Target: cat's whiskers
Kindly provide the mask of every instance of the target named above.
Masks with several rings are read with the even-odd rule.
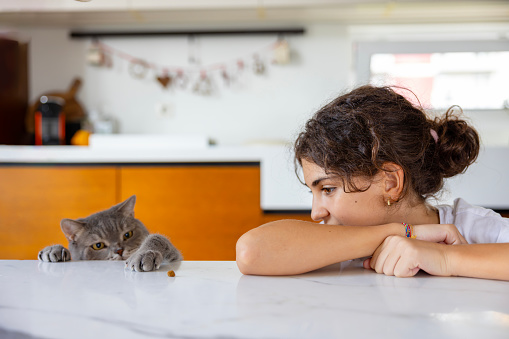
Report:
[[[125,260],[126,258],[120,255],[116,254],[112,255],[109,259],[110,260]]]

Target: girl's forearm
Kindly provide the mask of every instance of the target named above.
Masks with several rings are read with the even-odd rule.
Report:
[[[451,275],[460,276],[480,278],[505,280],[509,280],[509,243],[498,243],[496,244],[476,244],[448,246],[445,247],[446,261]]]
[[[295,220],[282,220],[263,225],[246,233],[237,241],[237,264],[242,273],[260,275],[287,275],[298,274],[306,272],[339,262],[371,255],[384,239],[390,235],[404,235],[405,231],[401,224],[390,224],[378,226],[343,226],[325,225]]]

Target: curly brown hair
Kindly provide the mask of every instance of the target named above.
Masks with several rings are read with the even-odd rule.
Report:
[[[449,108],[443,116],[432,119],[427,117],[422,108],[416,107],[390,87],[378,87],[366,85],[340,96],[322,108],[308,121],[296,140],[294,146],[296,164],[302,166],[302,159],[312,162],[321,167],[328,173],[338,175],[343,181],[345,191],[359,192],[368,189],[356,187],[353,179],[357,177],[372,178],[383,169],[382,165],[387,162],[395,163],[403,169],[405,177],[402,198],[410,190],[423,200],[438,193],[444,185],[444,178],[448,178],[463,172],[476,160],[480,147],[479,136],[475,129],[453,112],[453,107]],[[432,130],[436,132],[438,138],[436,142]]]

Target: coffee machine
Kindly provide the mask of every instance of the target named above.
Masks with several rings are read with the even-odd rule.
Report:
[[[65,116],[62,111],[65,103],[65,100],[59,97],[45,96],[41,96],[39,104],[34,115],[35,121],[35,145],[65,145]]]

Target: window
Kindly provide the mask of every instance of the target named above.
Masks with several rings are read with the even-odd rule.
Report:
[[[488,41],[468,42],[418,42],[358,43],[358,61],[357,70],[358,80],[362,83],[370,83],[378,85],[394,85],[410,89],[413,92],[395,89],[414,103],[418,97],[421,105],[425,108],[443,109],[455,105],[460,105],[463,109],[472,110],[500,109],[509,108],[509,42],[492,42]]]

